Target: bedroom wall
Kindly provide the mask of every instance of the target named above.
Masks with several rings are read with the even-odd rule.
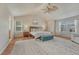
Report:
[[[64,23],[62,24],[69,23],[74,23],[74,20],[77,20],[77,25],[76,29],[77,29],[76,33],[79,33],[79,16],[72,16],[74,17],[63,18],[65,19],[56,20],[56,32],[57,34],[64,35],[69,37],[71,34],[70,32],[60,32],[59,29],[59,24],[57,23],[62,22]]]
[[[48,31],[53,33],[52,34],[56,33],[55,32],[55,20],[49,20],[48,25]]]
[[[49,17],[47,16],[49,15],[41,14],[34,14],[36,15],[32,15],[20,16],[15,17],[15,21],[20,21],[24,24],[29,26],[33,24],[31,23],[35,20],[33,19],[38,19],[38,20],[40,24],[41,25],[45,25],[45,30],[53,33],[52,34],[56,33],[55,32],[55,27],[54,26],[55,20],[54,20]],[[29,31],[29,27],[25,30]]]
[[[20,17],[15,17],[15,22],[18,21],[19,21],[24,25],[28,26],[29,27],[31,25],[32,21],[32,16],[18,16]],[[29,28],[26,28],[26,31],[29,31]]]
[[[38,15],[28,15],[24,16],[17,16],[15,17],[15,21],[21,21],[23,25],[27,25],[28,26],[26,30],[27,31],[29,31],[29,26],[32,26],[33,25],[33,21],[36,21],[37,20],[39,25],[37,26],[44,26],[42,25],[46,26],[45,21],[46,20],[42,17]]]
[[[14,37],[14,25],[15,27],[14,22],[14,17],[15,16],[11,15],[9,17],[9,37],[11,41]]]
[[[79,33],[79,18],[77,21],[77,28],[76,26],[77,30],[77,33]]]
[[[5,5],[4,4],[0,4],[0,55],[2,53],[5,48],[6,48],[9,41],[9,13]]]

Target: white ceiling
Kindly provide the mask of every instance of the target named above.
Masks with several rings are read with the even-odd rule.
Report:
[[[57,5],[59,9],[49,14],[51,15],[48,15],[52,17],[50,18],[56,19],[60,19],[70,17],[74,16],[79,15],[79,4],[75,3],[68,3],[70,4],[66,3],[63,3],[59,4],[54,4]]]
[[[41,7],[39,6],[43,4],[39,3],[14,3],[12,4],[7,4],[8,7],[11,13],[15,16],[27,15],[28,14],[32,12],[32,13],[37,10],[37,8]]]
[[[48,14],[47,13],[43,13],[41,9],[45,7],[47,4],[43,3],[12,3],[10,4],[6,4],[6,6],[7,6],[9,11],[10,11],[13,16],[21,16],[31,14],[36,14],[36,13],[40,15],[40,13],[42,13],[46,15],[52,19],[59,19],[73,16],[78,15],[79,15],[79,4],[77,3],[54,3],[54,5],[55,5],[59,8],[57,10],[52,12]]]

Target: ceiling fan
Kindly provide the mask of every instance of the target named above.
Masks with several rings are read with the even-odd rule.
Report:
[[[48,3],[46,7],[43,9],[42,9],[45,13],[49,13],[53,11],[55,11],[59,8],[58,7],[50,3]]]

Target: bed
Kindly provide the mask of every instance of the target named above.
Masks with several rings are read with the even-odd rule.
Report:
[[[35,39],[39,39],[43,41],[45,41],[53,39],[54,36],[53,36],[51,32],[43,31],[37,31],[35,32],[31,32],[32,36],[33,35]]]
[[[43,27],[39,26],[31,26],[30,29],[30,34],[32,34],[33,35],[35,39],[39,39],[44,41],[47,40],[53,39],[53,36],[51,32],[45,31],[45,29]]]

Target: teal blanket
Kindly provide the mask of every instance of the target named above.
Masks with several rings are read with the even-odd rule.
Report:
[[[45,41],[47,41],[53,39],[55,37],[52,35],[42,35],[40,38],[40,40]]]

